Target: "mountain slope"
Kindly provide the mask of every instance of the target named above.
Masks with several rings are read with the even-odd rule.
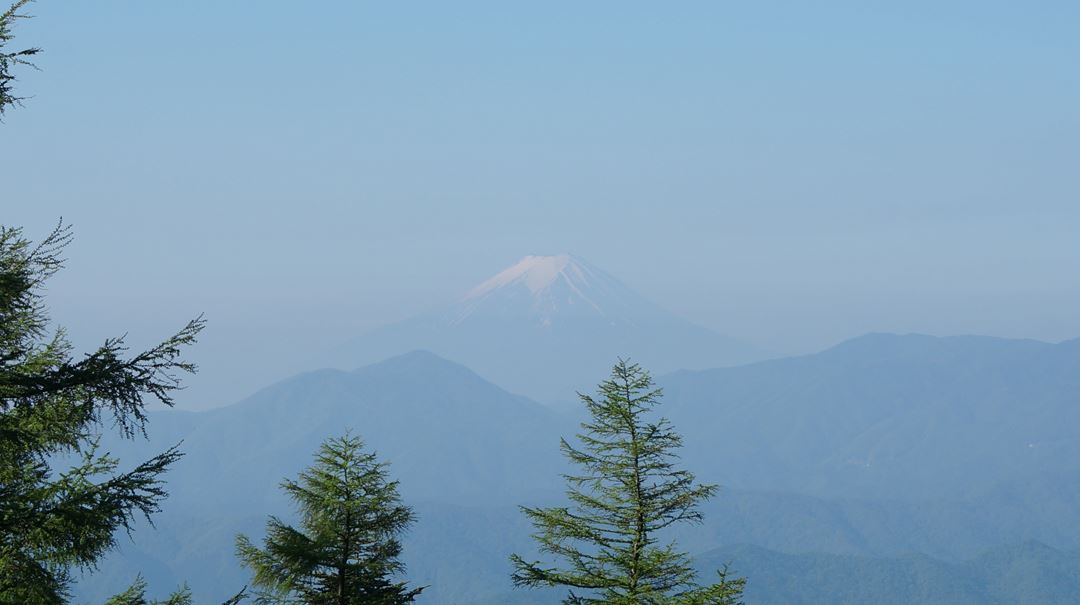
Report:
[[[905,605],[912,603],[931,605],[1063,605],[1074,602],[1080,586],[1080,554],[1056,550],[1041,544],[1029,543],[997,547],[973,559],[960,563],[949,563],[921,555],[878,558],[817,554],[786,555],[751,546],[728,547],[697,557],[697,565],[703,572],[731,561],[733,571],[750,577],[746,594],[747,605],[861,605],[866,603]]]
[[[558,486],[550,470],[560,465],[557,437],[569,423],[541,405],[498,388],[462,366],[419,350],[353,371],[324,370],[302,374],[265,388],[237,404],[196,414],[155,413],[150,420],[151,441],[110,443],[113,452],[128,460],[162,449],[182,438],[186,455],[168,475],[173,489],[170,504],[190,511],[277,508],[283,505],[277,486],[281,480],[308,465],[321,440],[349,429],[357,433],[391,465],[391,472],[402,481],[401,493],[412,501],[427,500],[464,504],[516,503],[521,493],[546,492]]]
[[[1059,551],[1034,541],[994,548],[968,561],[953,563],[915,554],[890,557],[873,557],[816,553],[786,554],[750,545],[736,545],[709,551],[694,557],[700,580],[704,582],[714,577],[715,570],[729,563],[732,574],[748,578],[744,599],[747,605],[939,605],[1067,605],[1075,602],[1080,588],[1080,553]],[[468,605],[508,605],[522,603],[533,605],[557,605],[561,600],[562,592],[517,590],[473,601]]]
[[[122,548],[80,586],[80,596],[96,603],[128,584],[140,573],[161,590],[187,580],[200,599],[217,599],[244,584],[246,578],[233,556],[233,538],[238,531],[259,536],[268,514],[289,518],[293,507],[279,489],[279,483],[309,465],[321,441],[350,429],[361,436],[389,464],[404,499],[421,512],[420,525],[410,540],[453,534],[453,519],[435,528],[449,511],[491,507],[514,512],[501,518],[517,524],[517,503],[538,498],[548,499],[561,488],[558,436],[572,430],[572,423],[533,401],[506,392],[466,368],[427,352],[416,351],[350,372],[327,370],[306,373],[277,383],[232,406],[198,413],[152,412],[147,441],[108,440],[103,446],[123,461],[141,460],[182,440],[183,457],[166,475],[170,496],[153,527],[140,527]],[[456,542],[448,552],[448,539],[440,542],[439,558],[420,558],[418,571],[428,578],[439,574],[432,564],[461,557],[469,541]]]
[[[576,391],[592,387],[607,372],[617,356],[633,356],[657,372],[732,365],[762,358],[762,354],[749,346],[676,317],[648,301],[605,272],[575,256],[529,256],[470,290],[462,299],[444,309],[372,331],[328,355],[324,362],[335,367],[354,367],[420,347],[462,363],[509,390],[548,402],[574,401]]]
[[[724,489],[706,509],[706,524],[679,532],[678,539],[692,553],[740,542],[797,555],[813,552],[883,558],[911,551],[954,562],[996,545],[1034,539],[1065,550],[1080,547],[1080,454],[1076,455],[1080,349],[1076,341],[1057,345],[997,339],[870,335],[812,356],[661,377],[667,392],[662,409],[686,440],[683,463],[703,481],[720,483]],[[405,547],[410,579],[431,586],[423,601],[442,605],[498,594],[508,589],[506,555],[529,546],[529,530],[515,504],[548,505],[561,498],[559,437],[575,433],[574,423],[533,402],[500,389],[465,368],[428,353],[413,353],[351,372],[324,370],[280,382],[231,407],[196,414],[160,413],[151,417],[151,444],[111,443],[110,450],[127,462],[182,440],[188,455],[169,476],[170,498],[154,529],[142,529],[81,593],[91,601],[143,571],[160,587],[188,579],[199,597],[218,598],[246,581],[232,556],[232,537],[238,530],[258,535],[267,514],[289,514],[277,484],[308,464],[320,439],[353,427],[389,461],[406,500],[422,514]],[[766,567],[758,582],[771,584]]]
[[[715,479],[744,489],[772,489],[835,497],[922,499],[930,497],[973,497],[1005,481],[1080,471],[1080,360],[1080,348],[1071,343],[1058,344],[973,337],[939,338],[923,336],[869,335],[815,355],[764,362],[743,367],[679,373],[663,377],[671,419],[685,431],[688,459],[699,467],[724,469]]]
[[[750,544],[785,555],[836,555],[842,560],[895,558],[914,551],[944,562],[964,561],[1002,544],[1012,544],[1033,538],[1051,540],[1056,549],[1080,548],[1080,515],[1076,497],[1068,501],[1069,511],[1044,511],[1043,491],[1031,495],[1037,502],[1024,504],[995,498],[973,503],[930,500],[914,503],[820,499],[797,494],[724,490],[704,508],[705,524],[681,529],[673,535],[687,552],[704,552],[735,544]],[[404,559],[408,566],[407,577],[416,584],[429,586],[419,603],[447,605],[463,603],[489,596],[498,601],[511,593],[514,598],[508,602],[543,602],[542,596],[529,591],[511,591],[509,554],[537,555],[529,535],[532,529],[518,507],[511,505],[459,506],[440,502],[412,501],[420,520],[404,539]],[[99,602],[141,572],[160,591],[187,581],[201,601],[217,602],[249,580],[233,556],[233,538],[237,532],[259,537],[268,513],[288,517],[288,506],[261,510],[258,504],[225,511],[191,513],[168,501],[163,513],[155,517],[156,527],[140,527],[80,588],[79,595],[89,602]],[[731,555],[721,561],[731,561],[739,571],[750,575],[758,589],[769,590],[775,582],[772,562],[757,563],[751,556]],[[552,504],[557,500],[552,497],[521,497],[522,505]],[[824,576],[819,582],[821,591],[831,590]],[[231,490],[231,486],[222,483],[216,489]],[[174,492],[183,487],[173,482]]]

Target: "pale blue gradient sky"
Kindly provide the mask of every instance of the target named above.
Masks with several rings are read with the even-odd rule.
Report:
[[[78,229],[68,269],[49,291],[56,316],[85,344],[121,330],[149,340],[205,310],[212,325],[195,355],[206,368],[189,393],[193,407],[222,404],[285,374],[310,350],[449,300],[522,255],[573,252],[616,275],[654,300],[692,320],[779,352],[809,351],[867,331],[985,334],[1060,340],[1080,333],[1080,2],[598,2],[490,3],[79,2],[41,0],[18,30],[19,42],[44,47],[39,72],[23,71],[19,91],[34,97],[0,124],[1,221],[41,236],[61,214]]]

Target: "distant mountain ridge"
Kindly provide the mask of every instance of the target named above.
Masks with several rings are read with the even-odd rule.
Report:
[[[516,505],[524,494],[548,494],[560,487],[558,475],[548,471],[561,467],[557,438],[573,424],[544,406],[485,381],[469,369],[425,351],[415,351],[349,372],[329,369],[303,373],[275,383],[230,406],[194,413],[168,411],[152,412],[149,427],[150,441],[108,439],[107,448],[122,460],[143,459],[182,440],[186,454],[168,473],[170,496],[168,509],[191,515],[221,516],[220,511],[289,511],[291,506],[278,487],[283,478],[294,475],[308,465],[322,440],[350,429],[390,464],[393,475],[402,479],[401,492],[410,502],[434,501],[457,505]]]
[[[1074,604],[1080,589],[1080,551],[1064,552],[1036,542],[998,546],[964,562],[948,562],[917,554],[877,557],[815,553],[786,554],[750,545],[734,545],[700,554],[694,560],[700,579],[708,579],[719,568],[731,562],[731,573],[749,578],[743,601],[748,605],[1067,605]],[[561,591],[515,591],[474,601],[467,605],[556,605],[561,602]]]
[[[990,549],[971,559],[959,562],[947,562],[915,553],[884,558],[835,555],[818,553],[784,554],[746,545],[723,548],[696,557],[697,567],[703,571],[734,561],[733,572],[747,574],[750,579],[746,594],[746,605],[862,605],[871,603],[882,605],[1068,605],[1075,602],[1080,589],[1080,552],[1058,550],[1034,541],[1004,545]]]
[[[1056,344],[975,337],[942,338],[875,334],[852,340],[817,354],[713,370],[680,372],[658,377],[666,391],[661,410],[685,439],[682,461],[701,481],[722,484],[720,495],[705,508],[706,523],[679,534],[680,543],[695,554],[744,542],[787,554],[893,557],[911,551],[954,563],[991,547],[1033,539],[1067,551],[1080,546],[1080,340]],[[170,497],[155,529],[141,528],[79,594],[94,603],[142,570],[156,587],[189,580],[200,600],[220,597],[246,581],[232,554],[231,538],[238,531],[257,536],[267,515],[290,513],[277,484],[306,465],[320,440],[351,427],[387,460],[407,502],[418,507],[420,522],[405,544],[410,579],[432,585],[422,602],[445,605],[496,596],[509,589],[507,554],[529,548],[529,528],[515,505],[558,503],[562,488],[558,438],[577,431],[574,419],[496,386],[465,367],[428,352],[412,352],[352,371],[319,370],[278,382],[231,406],[200,413],[162,412],[151,415],[151,443],[107,442],[108,451],[129,463],[182,441],[187,455],[167,477]],[[880,576],[902,582],[905,566],[887,566]],[[963,569],[947,566],[936,568],[965,582]],[[769,583],[768,564],[753,572]]]
[[[674,316],[630,289],[616,278],[576,256],[565,254],[550,256],[528,256],[471,289],[461,299],[443,309],[371,331],[323,357],[327,366],[350,369],[416,349],[428,350],[465,365],[504,388],[544,402],[576,401],[575,392],[592,386],[619,356],[631,356],[659,373],[682,369],[727,366],[763,359],[765,355],[753,347]]]
[[[1052,344],[1036,341],[976,337],[870,334],[816,354],[762,362],[742,367],[680,372],[662,378],[673,422],[685,428],[688,460],[733,460],[718,480],[743,489],[776,489],[833,497],[912,499],[911,495],[930,494],[971,497],[1004,482],[1080,469],[1080,348],[1075,340]]]
[[[405,501],[430,515],[483,506],[510,510],[525,499],[549,499],[561,488],[558,436],[572,430],[573,423],[546,407],[488,382],[467,368],[425,351],[415,351],[348,372],[330,369],[307,372],[278,382],[233,405],[197,413],[165,411],[150,413],[149,441],[109,438],[103,446],[123,461],[142,460],[181,441],[185,455],[166,475],[169,496],[162,514],[155,516],[156,528],[145,526],[133,533],[134,539],[79,588],[82,598],[98,603],[143,573],[155,588],[189,581],[199,601],[212,600],[247,583],[232,552],[235,532],[259,536],[268,514],[289,518],[294,508],[278,486],[309,465],[322,440],[352,430],[387,463]]]

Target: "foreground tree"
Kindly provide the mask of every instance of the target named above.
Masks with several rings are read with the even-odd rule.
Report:
[[[582,470],[566,476],[571,507],[523,508],[537,530],[533,535],[541,551],[565,562],[560,568],[512,555],[514,584],[527,587],[567,587],[571,589],[563,602],[570,605],[597,604],[638,605],[683,604],[736,605],[746,580],[731,578],[721,569],[717,583],[704,586],[697,584],[688,554],[678,551],[674,543],[660,541],[663,531],[679,522],[701,522],[698,504],[715,494],[716,486],[696,484],[693,474],[675,467],[676,451],[681,445],[681,438],[664,418],[651,422],[646,419],[661,397],[646,370],[621,360],[614,366],[610,378],[599,385],[599,397],[580,395],[592,418],[583,424],[579,448],[562,439],[561,448],[568,459]]]
[[[307,605],[394,605],[412,602],[423,588],[408,589],[404,582],[396,582],[391,578],[405,569],[399,559],[401,547],[398,537],[415,522],[412,510],[400,502],[396,481],[389,481],[386,464],[379,461],[374,453],[365,452],[360,438],[348,435],[323,442],[313,466],[300,473],[298,481],[286,480],[281,485],[296,504],[300,515],[300,528],[295,528],[274,517],[269,520],[263,548],[255,547],[245,535],[237,536],[237,553],[242,562],[254,572],[253,584],[258,590],[258,603],[303,603]]]
[[[194,342],[203,325],[201,317],[188,323],[181,331],[155,347],[129,357],[122,337],[109,339],[96,351],[76,360],[61,328],[49,335],[49,320],[42,295],[46,280],[63,266],[61,252],[71,238],[69,230],[61,225],[36,247],[16,229],[0,226],[0,605],[55,605],[67,602],[73,568],[91,568],[115,543],[114,535],[120,527],[130,532],[137,517],[156,513],[165,493],[160,475],[182,455],[175,447],[121,474],[117,459],[97,454],[98,432],[107,418],[125,438],[145,433],[145,397],[151,397],[171,407],[173,391],[180,388],[179,373],[196,371],[194,365],[180,360],[181,348]],[[15,20],[27,17],[19,12],[30,0],[19,0],[0,15],[0,114],[21,100],[12,93],[13,69],[27,62],[39,49],[8,50]],[[191,597],[186,588],[173,593],[166,601],[147,601],[144,582],[138,577],[131,587],[109,600],[108,605],[190,605]],[[60,460],[73,457],[79,462],[59,473]],[[243,590],[224,604],[235,605],[245,596]]]
[[[69,230],[60,226],[35,247],[17,229],[0,227],[0,604],[47,605],[66,603],[72,569],[91,567],[114,545],[117,529],[131,530],[136,518],[157,512],[165,493],[160,475],[182,455],[174,447],[127,472],[118,472],[118,460],[97,453],[97,432],[108,419],[122,435],[130,438],[145,431],[145,396],[172,406],[172,392],[180,387],[178,373],[195,371],[194,365],[180,360],[181,348],[194,342],[203,325],[201,318],[188,323],[181,331],[149,350],[129,356],[122,338],[108,339],[98,350],[76,359],[62,329],[49,333],[49,321],[41,294],[47,279],[62,267],[61,251],[70,239]],[[76,463],[62,472],[55,471],[59,459],[74,456]]]
[[[126,591],[111,598],[103,605],[193,605],[190,590],[185,587],[175,592],[165,600],[149,600],[145,594],[147,586],[144,580],[138,578]],[[223,603],[223,605],[237,605],[244,599],[244,591]]]
[[[15,80],[14,70],[18,65],[30,66],[29,58],[41,51],[36,48],[26,48],[19,50],[11,50],[7,48],[13,37],[13,30],[16,20],[27,17],[19,12],[30,0],[18,0],[6,10],[0,14],[0,116],[4,113],[8,106],[18,103],[20,98],[15,96],[13,89],[13,84]]]

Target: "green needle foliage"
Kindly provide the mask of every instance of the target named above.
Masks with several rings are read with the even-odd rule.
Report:
[[[117,529],[131,530],[136,517],[150,517],[166,494],[160,475],[182,455],[175,447],[122,473],[115,458],[97,453],[97,433],[107,419],[127,438],[143,432],[146,419],[144,398],[149,396],[171,406],[172,392],[180,387],[178,373],[195,371],[195,365],[179,360],[182,347],[192,344],[203,325],[201,318],[190,322],[179,332],[149,350],[129,356],[122,338],[109,339],[94,352],[76,359],[62,329],[51,330],[41,294],[47,279],[62,267],[61,251],[70,240],[70,230],[60,225],[36,247],[16,229],[0,227],[0,604],[47,605],[66,603],[73,568],[91,568],[114,544]],[[56,470],[63,458],[75,460],[67,470]]]
[[[205,324],[200,317],[188,323],[182,330],[151,349],[129,357],[123,337],[108,339],[98,350],[77,359],[61,328],[52,331],[42,295],[46,280],[63,267],[62,250],[71,240],[70,230],[61,224],[36,247],[16,228],[0,227],[0,605],[57,605],[67,603],[73,568],[92,568],[115,543],[114,533],[122,528],[130,533],[138,516],[150,518],[166,495],[161,476],[182,454],[174,447],[126,472],[119,472],[119,460],[98,452],[99,432],[106,418],[126,438],[145,433],[145,397],[152,397],[171,407],[173,392],[181,387],[178,374],[197,370],[193,364],[179,360],[182,348],[193,343]],[[0,15],[0,114],[21,100],[12,94],[13,68],[27,62],[39,49],[7,50],[15,20],[28,17],[19,12],[31,0],[18,0]],[[126,591],[110,599],[108,605],[151,605],[145,597],[145,584],[140,577]],[[191,605],[190,592],[183,588],[158,605]],[[65,457],[79,461],[62,472],[55,469]],[[243,590],[224,604],[235,605],[244,598]]]
[[[323,442],[312,466],[301,473],[297,481],[285,480],[281,485],[296,504],[301,515],[298,529],[273,516],[269,519],[263,548],[255,547],[245,535],[237,536],[237,553],[242,562],[254,572],[253,584],[258,590],[258,603],[293,603],[309,605],[393,605],[411,603],[423,588],[410,589],[391,578],[405,570],[398,558],[402,549],[397,537],[415,522],[412,510],[400,502],[396,481],[389,481],[386,464],[379,461],[374,453],[365,452],[360,438],[348,435]]]
[[[1,116],[9,105],[17,104],[21,99],[15,96],[12,89],[15,78],[13,71],[18,65],[31,66],[28,58],[41,51],[36,48],[29,48],[13,51],[7,49],[7,45],[12,39],[13,35],[12,31],[16,20],[27,17],[19,11],[31,0],[18,0],[5,11],[0,14],[0,114]]]
[[[137,578],[133,585],[124,592],[109,599],[104,605],[192,605],[192,597],[189,589],[185,587],[178,590],[164,600],[150,600],[145,596],[146,582],[141,578]],[[244,599],[244,591],[226,601],[221,605],[237,605]]]
[[[664,530],[681,522],[700,523],[699,503],[716,494],[715,485],[696,485],[693,474],[674,467],[681,438],[664,418],[649,423],[647,416],[658,403],[661,394],[646,371],[621,359],[613,368],[610,378],[599,385],[599,397],[580,395],[592,418],[583,424],[579,448],[562,439],[561,450],[581,471],[566,476],[571,507],[522,508],[537,530],[533,535],[541,551],[564,562],[562,568],[512,555],[514,584],[526,587],[567,587],[571,590],[563,602],[569,605],[604,604],[631,605],[692,604],[736,605],[746,580],[730,578],[720,569],[717,583],[705,586],[697,584],[689,556],[660,538]]]

